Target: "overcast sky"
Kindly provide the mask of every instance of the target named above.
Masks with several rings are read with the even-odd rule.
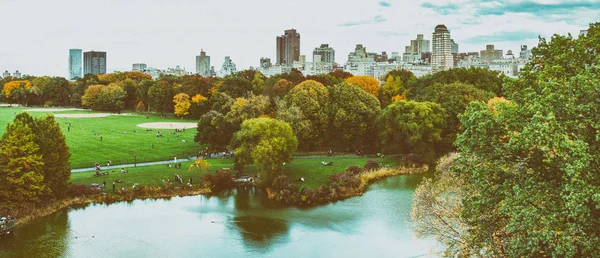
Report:
[[[140,62],[161,69],[178,65],[195,72],[195,57],[203,48],[211,58],[211,63],[218,72],[226,55],[231,56],[239,70],[258,65],[261,57],[275,58],[275,38],[287,29],[296,28],[301,35],[301,54],[306,55],[308,61],[312,61],[312,50],[322,43],[327,43],[336,50],[336,62],[344,63],[356,44],[363,44],[369,52],[403,52],[406,45],[420,33],[430,40],[436,24],[445,24],[450,30],[452,38],[458,43],[460,52],[484,50],[486,44],[494,44],[500,49],[518,52],[520,44],[533,45],[537,44],[537,36],[548,37],[556,33],[577,35],[579,30],[587,28],[589,24],[600,20],[600,1],[556,0],[515,1],[509,0],[388,0],[384,1],[370,0],[217,0],[213,1],[189,0],[0,0],[0,21],[3,31],[0,41],[0,71],[20,70],[23,74],[61,76],[66,77],[68,68],[68,49],[73,48],[107,51],[107,66],[109,71],[125,71],[131,69],[131,64]]]

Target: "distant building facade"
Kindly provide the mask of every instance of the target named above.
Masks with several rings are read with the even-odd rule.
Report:
[[[480,58],[481,62],[489,64],[494,60],[503,59],[503,51],[501,50],[495,49],[495,46],[491,44],[487,45],[486,44],[486,49],[480,51]]]
[[[300,61],[300,34],[294,29],[284,30],[284,35],[276,37],[276,65],[285,65],[289,66],[293,65],[293,61]]]
[[[78,78],[83,78],[83,74],[82,73],[83,69],[82,62],[83,59],[82,54],[82,50],[80,49],[70,49],[69,52],[69,64],[68,79],[70,80],[74,80]]]
[[[206,55],[205,51],[201,50],[200,55],[196,57],[196,73],[204,77],[209,77],[211,76],[210,67],[210,56]]]
[[[233,73],[237,72],[235,63],[233,63],[233,62],[229,56],[225,56],[225,59],[221,69],[219,73],[219,76],[222,77],[233,74]]]
[[[445,25],[441,24],[436,26],[433,33],[432,42],[432,49],[431,64],[433,73],[440,71],[447,70],[454,66],[452,51],[452,44],[450,36],[450,32]]]
[[[11,75],[8,70],[5,70],[2,75],[3,78],[6,78],[11,76]]]
[[[406,63],[422,63],[422,55],[425,53],[430,52],[430,41],[425,39],[424,38],[423,34],[417,34],[417,38],[415,40],[411,40],[410,46],[405,46],[405,51],[402,57],[402,61]]]
[[[521,50],[519,54],[519,59],[524,60],[529,60],[531,57],[531,50],[527,48],[529,47],[526,45],[521,45]]]
[[[107,56],[106,52],[92,51],[88,51],[90,52],[84,52],[83,58],[84,68],[84,75],[87,74],[106,74],[106,66]]]
[[[17,70],[13,73],[12,77],[14,78],[21,79],[22,77],[21,72],[20,74],[19,70]]]
[[[145,71],[148,68],[146,64],[144,63],[136,63],[132,65],[132,71],[141,72]]]
[[[331,63],[331,64],[335,63],[335,52],[333,48],[329,47],[329,45],[327,44],[321,44],[320,47],[314,49],[313,52],[313,62]]]

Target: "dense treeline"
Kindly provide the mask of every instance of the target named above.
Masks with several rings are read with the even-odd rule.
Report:
[[[417,221],[417,231],[424,235],[434,235],[446,245],[448,256],[518,257],[596,257],[600,252],[600,33],[600,22],[590,25],[587,35],[577,37],[555,35],[548,40],[541,38],[537,47],[532,50],[532,59],[521,72],[518,79],[504,82],[501,92],[504,98],[494,98],[487,103],[475,102],[469,104],[465,112],[459,115],[460,132],[455,143],[460,153],[444,160],[436,180],[428,180],[416,190],[413,216]]]
[[[164,75],[154,80],[148,75],[137,72],[120,72],[103,75],[87,75],[71,83],[59,77],[29,77],[14,81],[11,77],[2,79],[3,96],[8,102],[29,105],[62,106],[80,106],[102,111],[119,112],[124,109],[141,112],[174,113],[179,116],[198,120],[198,132],[194,140],[212,151],[223,151],[234,147],[232,140],[244,121],[255,118],[268,117],[286,122],[292,129],[300,151],[334,151],[370,153],[397,153],[410,154],[414,163],[433,163],[438,156],[454,149],[453,144],[459,127],[458,114],[462,113],[470,101],[485,101],[501,94],[501,86],[505,78],[497,73],[486,69],[471,68],[467,69],[454,69],[418,78],[407,70],[394,70],[387,74],[383,83],[371,77],[356,76],[340,71],[327,74],[305,76],[298,70],[268,77],[256,71],[246,70],[223,78],[188,75],[179,77]]]

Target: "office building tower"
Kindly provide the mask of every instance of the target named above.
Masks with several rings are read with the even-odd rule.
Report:
[[[482,63],[490,64],[493,60],[503,59],[503,51],[501,50],[495,49],[494,45],[488,44],[490,45],[486,45],[486,49],[480,51],[480,59]]]
[[[313,52],[313,62],[318,62],[329,63],[333,64],[335,61],[335,52],[333,48],[329,47],[329,45],[327,44],[321,44],[320,47],[314,49]],[[317,61],[316,55],[317,56],[319,56]]]
[[[204,77],[209,77],[211,76],[210,67],[210,56],[206,55],[205,51],[201,50],[200,56],[196,56],[196,73]]]
[[[441,24],[436,26],[433,33],[432,42],[432,54],[431,56],[432,72],[447,70],[454,66],[452,51],[452,45],[450,36],[450,32],[445,25]]]
[[[285,30],[284,35],[276,37],[276,65],[285,65],[289,66],[293,65],[293,61],[300,61],[300,34],[294,29],[288,29],[290,30]]]
[[[6,78],[11,76],[11,74],[7,71],[9,70],[5,70],[3,74],[2,75],[3,78]]]
[[[69,66],[68,79],[70,80],[74,80],[78,78],[83,78],[82,69],[83,69],[82,64],[82,50],[80,49],[70,49],[69,52]]]
[[[84,57],[83,61],[84,65],[84,75],[87,74],[106,74],[106,60],[107,56],[106,52],[90,51],[88,52],[84,52]]]
[[[132,65],[132,71],[143,72],[147,69],[147,65],[143,63],[136,63]]]
[[[16,70],[13,74],[13,76],[12,74],[13,78],[21,79],[21,77],[22,77],[20,72],[18,71],[20,70]]]
[[[411,41],[410,46],[406,46],[402,59],[406,63],[417,63],[422,61],[422,55],[425,53],[430,52],[430,40],[425,40],[423,34],[417,34],[417,38]]]

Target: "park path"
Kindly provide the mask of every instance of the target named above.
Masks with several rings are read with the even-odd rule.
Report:
[[[166,161],[145,162],[134,164],[126,164],[107,166],[102,166],[100,171],[112,170],[117,169],[134,167],[138,166],[141,167],[146,166],[161,165],[165,165],[173,162],[173,160],[168,160]],[[294,156],[295,159],[316,158],[322,158],[326,159],[331,157],[330,156],[324,155],[310,155],[308,156]],[[73,173],[94,171],[95,170],[94,166],[89,168],[79,168],[70,170]],[[183,162],[198,159],[195,156],[190,159],[183,158],[181,159],[178,158],[177,160]],[[357,157],[354,155],[349,154],[347,155],[336,155],[332,157]],[[222,158],[222,154],[213,154],[210,158]],[[377,156],[364,156],[367,157],[371,157],[375,158]],[[397,154],[392,155],[387,156],[400,156]]]

